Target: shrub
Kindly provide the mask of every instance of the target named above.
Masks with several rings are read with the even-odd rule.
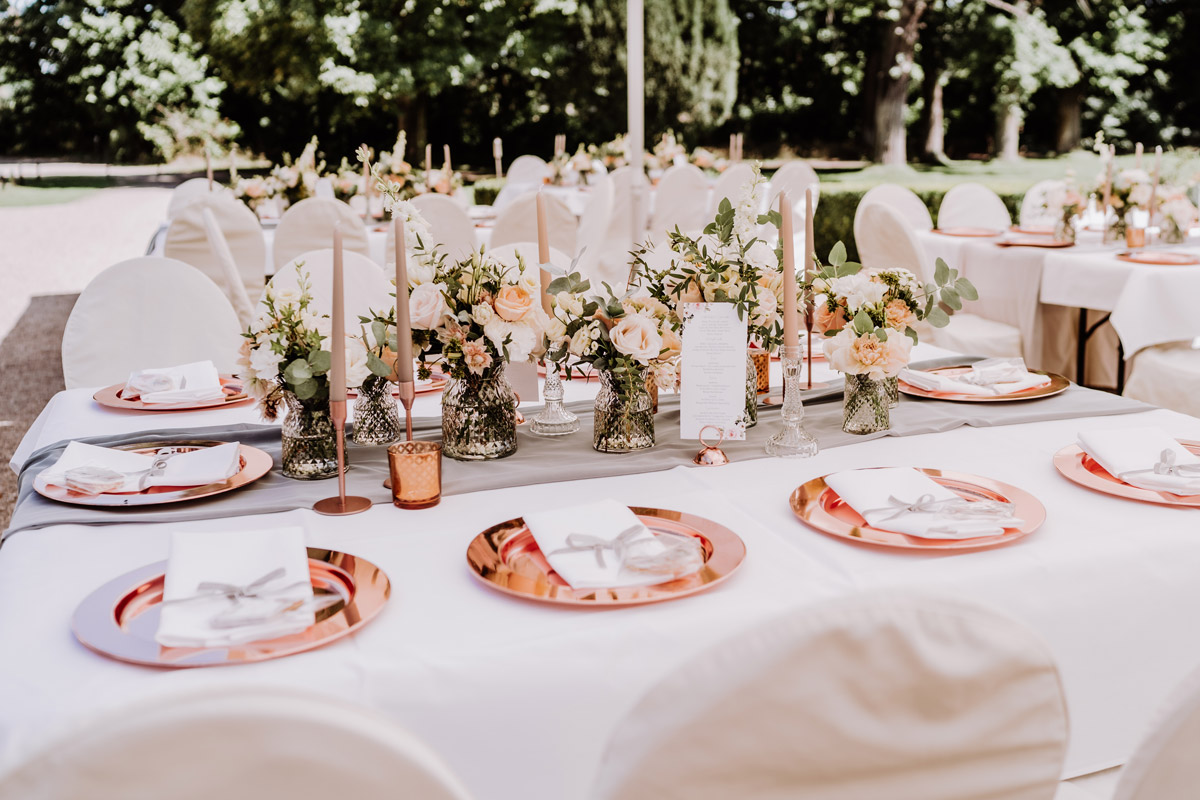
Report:
[[[505,184],[504,178],[486,178],[477,181],[473,184],[474,194],[474,203],[477,205],[492,205],[500,191]]]

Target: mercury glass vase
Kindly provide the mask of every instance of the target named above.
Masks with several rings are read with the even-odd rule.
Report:
[[[846,374],[844,388],[844,403],[843,430],[848,433],[862,435],[887,430],[890,426],[890,401],[882,381],[872,379],[866,375]]]
[[[1187,241],[1188,236],[1188,232],[1183,230],[1172,219],[1166,219],[1161,224],[1161,241],[1166,244],[1181,244]]]
[[[896,408],[899,404],[899,400],[900,396],[898,386],[898,377],[893,377],[882,379],[883,388],[888,402],[889,408]]]
[[[1127,225],[1125,217],[1118,213],[1111,213],[1106,220],[1103,241],[1104,244],[1125,243]]]
[[[757,413],[759,400],[758,387],[758,374],[753,355],[753,350],[747,348],[745,394],[745,427],[748,429],[757,425],[758,419]]]
[[[316,480],[336,476],[338,472],[336,431],[330,415],[328,399],[315,400],[301,400],[286,390],[283,394],[286,412],[281,424],[282,444],[282,474],[286,477],[303,480]],[[347,451],[345,458],[348,467],[349,455]]]
[[[469,373],[462,379],[451,379],[442,396],[442,419],[443,453],[452,458],[463,461],[497,459],[513,454],[517,448],[517,396],[505,376],[502,362],[480,375]]]
[[[631,370],[618,374],[606,370],[600,372],[600,388],[595,400],[593,444],[595,450],[606,453],[624,453],[652,448],[655,443],[654,404],[647,386],[646,374],[641,370]]]
[[[1076,240],[1076,229],[1074,223],[1074,217],[1067,219],[1060,219],[1055,223],[1053,238],[1055,242],[1069,243],[1073,244]]]
[[[350,437],[351,441],[360,445],[379,445],[390,444],[401,439],[401,424],[396,400],[391,394],[392,384],[385,378],[372,374],[363,383],[354,402],[354,418],[353,431]]]

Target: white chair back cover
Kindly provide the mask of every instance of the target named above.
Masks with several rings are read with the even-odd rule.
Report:
[[[651,233],[657,238],[663,238],[663,234],[678,228],[685,232],[702,230],[711,219],[707,216],[709,183],[703,172],[693,164],[681,164],[668,168],[657,186],[654,212],[650,226]]]
[[[498,212],[489,244],[493,246],[522,241],[538,241],[536,204],[537,192],[533,191],[518,197]],[[563,201],[549,194],[544,194],[550,246],[566,253],[575,253],[578,223],[574,215]]]
[[[314,187],[314,196],[318,198],[329,199],[336,199],[332,180],[328,177],[320,177],[317,181]]]
[[[614,275],[605,273],[602,260],[607,244],[606,239],[610,226],[614,204],[614,180],[606,174],[600,174],[595,179],[590,193],[591,197],[580,220],[577,236],[575,256],[578,260],[577,269],[581,274],[593,281],[594,285],[599,286],[601,281],[608,281],[612,286]]]
[[[628,276],[630,259],[629,254],[634,246],[632,211],[632,191],[635,174],[630,166],[616,168],[609,176],[613,191],[613,206],[606,233],[599,247],[599,260],[595,270],[596,276],[608,281],[615,291],[620,291],[617,286],[624,286]],[[636,238],[639,245],[645,238],[646,232],[642,230]],[[648,191],[643,202],[649,203]]]
[[[344,308],[348,334],[356,332],[359,316],[370,317],[376,312],[386,315],[388,309],[394,307],[395,299],[391,294],[394,290],[393,282],[385,274],[381,267],[370,259],[357,253],[343,252]],[[298,291],[301,274],[307,273],[315,311],[321,314],[332,314],[333,249],[325,249],[302,253],[272,277],[266,290],[292,289]]]
[[[873,203],[864,208],[860,207],[857,216],[861,222],[861,233],[856,235],[860,263],[869,271],[893,267],[908,269],[924,283],[932,280],[933,268],[929,263],[922,244],[906,220],[890,206],[878,203]]]
[[[426,246],[438,246],[439,251],[446,253],[454,262],[468,258],[472,252],[479,250],[474,225],[462,207],[448,196],[432,193],[416,196],[412,202],[430,226],[432,241],[425,242]],[[387,232],[387,253],[390,260],[394,244],[394,229],[389,225]]]
[[[854,225],[855,240],[859,240],[859,218],[864,209],[874,203],[879,203],[890,207],[901,215],[915,231],[929,231],[934,227],[928,207],[912,190],[895,184],[885,183],[871,188],[862,198],[856,210]]]
[[[1195,671],[1175,689],[1150,725],[1150,731],[1121,770],[1112,800],[1194,800],[1200,791],[1200,762],[1197,758],[1197,751],[1200,746],[1200,671]]]
[[[753,179],[754,171],[752,167],[745,163],[737,163],[729,166],[717,179],[712,188],[707,216],[710,220],[714,217],[722,199],[729,198],[732,203],[748,182]]]
[[[303,253],[332,247],[334,226],[340,223],[345,251],[357,253],[370,259],[370,252],[366,227],[360,216],[346,203],[329,198],[309,197],[288,208],[276,227],[273,246],[273,262],[276,272]]]
[[[530,191],[535,191],[542,186],[546,177],[550,175],[550,167],[544,160],[537,156],[531,155],[521,155],[509,167],[505,177],[505,183],[492,204],[498,210],[506,206],[518,197]]]
[[[1019,214],[1019,224],[1023,227],[1053,227],[1059,220],[1059,215],[1046,208],[1046,202],[1050,194],[1057,191],[1066,191],[1066,182],[1059,180],[1044,180],[1035,184],[1024,194]]]
[[[236,307],[237,293],[232,285],[226,264],[214,246],[205,219],[206,209],[213,216],[237,267],[244,293],[249,299],[260,296],[265,281],[266,265],[266,247],[258,217],[244,204],[231,198],[218,196],[206,196],[196,200],[176,216],[168,226],[163,246],[163,255],[186,263],[198,269],[210,278]]]
[[[1045,646],[1025,626],[985,608],[953,598],[878,591],[794,611],[734,636],[682,666],[649,691],[616,728],[602,762],[595,797],[605,800],[680,797],[707,800],[1051,800],[1065,758],[1068,730],[1065,705],[1057,669]]]
[[[236,262],[221,229],[217,219],[211,208],[203,207],[202,212],[206,233],[217,260],[223,269],[224,286],[227,290],[229,298],[243,328],[247,328],[253,320],[253,304],[246,292],[245,286],[241,279]]]
[[[187,180],[175,187],[168,202],[167,217],[168,221],[174,219],[176,215],[197,200],[212,195],[216,195],[233,199],[232,190],[214,181],[211,193],[207,178],[196,178]]]
[[[146,256],[121,262],[99,273],[80,294],[65,326],[62,342],[62,361],[66,389],[103,386],[125,381],[132,371],[211,360],[221,373],[235,373],[242,336],[238,318],[224,294],[206,275],[185,263],[173,259]]]
[[[30,759],[0,779],[0,799],[11,800],[81,800],[89,798],[200,800],[254,800],[286,797],[292,800],[411,797],[426,800],[467,800],[469,794],[433,750],[389,720],[341,700],[307,692],[263,685],[165,695],[96,719]]]
[[[803,209],[806,189],[812,188],[814,197],[814,212],[819,202],[820,184],[818,175],[807,162],[798,160],[785,163],[771,178],[768,199],[768,207],[776,207],[778,203],[778,195],[783,191],[787,191],[793,206]]]
[[[995,192],[979,183],[968,182],[956,185],[946,193],[938,210],[938,227],[942,229],[966,227],[986,228],[999,231],[1008,229],[1012,222],[1010,214],[1003,202]]]

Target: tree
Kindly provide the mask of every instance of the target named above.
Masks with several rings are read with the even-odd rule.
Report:
[[[907,101],[922,17],[928,7],[928,0],[890,0],[877,16],[876,35],[880,44],[878,49],[868,58],[862,94],[864,99],[864,140],[872,160],[888,165],[903,165],[907,163],[906,126]]]

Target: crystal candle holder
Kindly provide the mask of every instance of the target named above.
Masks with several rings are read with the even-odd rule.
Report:
[[[781,413],[783,428],[769,439],[765,447],[767,454],[772,456],[800,458],[815,456],[819,450],[816,440],[803,426],[804,411],[801,396],[801,378],[804,347],[782,347],[780,351],[784,386],[784,398]]]
[[[406,441],[388,446],[389,472],[394,505],[406,509],[418,509],[432,507],[440,502],[441,490],[441,444],[436,442]]]
[[[530,429],[532,433],[544,436],[559,436],[571,434],[581,429],[578,417],[566,409],[563,403],[564,390],[559,365],[547,361],[543,389],[544,407],[532,420]]]

